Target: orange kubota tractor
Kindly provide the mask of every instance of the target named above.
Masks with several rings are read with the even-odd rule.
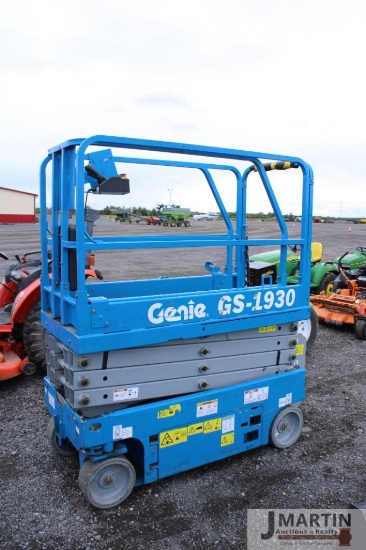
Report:
[[[37,370],[46,373],[46,354],[44,338],[44,330],[40,321],[40,287],[41,265],[40,251],[26,253],[22,257],[15,255],[16,263],[11,264],[6,270],[4,277],[0,284],[0,382],[22,374],[31,375]],[[89,255],[86,259],[85,276],[103,279],[102,274],[98,270],[91,268],[92,259]],[[100,216],[97,211],[87,208],[86,213],[90,234],[94,221]],[[0,259],[9,260],[8,256],[0,251]],[[48,268],[52,269],[52,261],[50,260]]]
[[[342,259],[349,253],[347,252],[339,258],[338,264],[339,274],[333,282],[333,292],[327,296],[325,293],[310,296],[311,303],[318,317],[319,321],[336,326],[349,325],[354,326],[355,336],[359,339],[366,340],[366,267],[360,267],[356,269],[347,270],[342,267]],[[366,249],[359,247],[358,250],[364,253]]]
[[[37,367],[46,370],[45,349],[43,338],[43,329],[40,323],[40,279],[41,267],[40,252],[31,252],[21,257],[15,256],[17,262],[12,264],[6,269],[4,277],[0,284],[0,381],[17,376],[23,373],[29,375],[33,374]],[[0,251],[0,257],[8,261],[8,256]]]

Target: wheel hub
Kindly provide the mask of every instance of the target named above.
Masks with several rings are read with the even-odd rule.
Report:
[[[115,480],[115,474],[112,472],[107,472],[101,477],[100,482],[101,487],[105,487],[106,488],[110,487],[114,484]]]

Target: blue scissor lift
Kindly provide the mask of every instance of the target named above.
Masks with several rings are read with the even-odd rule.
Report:
[[[69,140],[49,150],[40,170],[41,242],[44,267],[52,257],[52,272],[44,268],[42,278],[42,324],[46,330],[47,374],[45,381],[45,399],[51,418],[47,434],[54,449],[62,455],[78,452],[80,466],[79,485],[87,500],[97,508],[111,508],[126,499],[135,485],[149,482],[272,442],[276,447],[285,448],[296,441],[302,430],[302,416],[298,406],[305,396],[305,355],[309,317],[310,259],[313,175],[310,166],[299,158],[222,148],[96,135],[86,139]],[[95,211],[85,207],[88,194],[124,194],[130,192],[130,183],[123,174],[127,166],[143,165],[201,172],[221,213],[225,229],[224,233],[193,234],[190,227],[178,235],[166,233],[131,235],[126,227],[120,227],[121,235],[94,235],[92,229]],[[171,277],[164,272],[158,278],[92,282],[85,278],[85,258],[93,252],[144,250],[155,255],[160,249],[183,250],[204,249],[208,253],[218,247],[225,252],[225,266],[204,262],[207,274]],[[291,239],[269,178],[270,171],[295,169],[301,185],[302,219],[300,236]],[[248,178],[256,178],[265,191],[277,220],[278,234],[266,239],[249,239],[246,214]],[[230,219],[220,195],[213,174],[229,172],[236,182],[236,224]],[[250,265],[248,249],[252,246],[281,248],[279,275],[273,265]],[[296,245],[301,251],[299,283],[288,286],[286,275],[287,247]],[[75,211],[75,223],[70,223],[71,213]],[[51,201],[51,219],[46,213]]]

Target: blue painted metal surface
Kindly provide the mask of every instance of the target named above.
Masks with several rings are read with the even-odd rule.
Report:
[[[45,390],[47,407],[54,419],[56,428],[61,439],[68,439],[79,453],[80,466],[87,460],[97,461],[127,453],[134,465],[143,468],[138,483],[149,483],[158,479],[264,445],[268,444],[271,426],[277,413],[285,407],[284,403],[298,404],[305,398],[305,369],[299,369],[259,380],[198,394],[188,395],[123,409],[91,419],[83,419],[59,396],[49,380],[45,377]]]
[[[48,277],[46,268],[42,280],[42,324],[63,342],[79,353],[117,349],[162,342],[179,337],[190,338],[262,326],[265,313],[267,325],[309,318],[310,251],[313,174],[310,165],[298,158],[254,152],[194,145],[106,136],[95,136],[87,139],[71,140],[52,148],[41,167],[41,239],[43,262],[46,267],[50,252],[53,260],[52,277]],[[154,236],[114,236],[92,237],[86,233],[84,217],[84,195],[89,183],[92,190],[97,182],[85,173],[85,164],[104,169],[100,149],[105,146],[106,177],[119,172],[113,167],[124,163],[147,164],[155,166],[174,166],[189,170],[199,170],[204,176],[225,222],[226,233],[209,235],[173,235],[161,234]],[[88,251],[147,249],[153,251],[162,248],[196,248],[223,247],[226,251],[225,266],[214,268],[210,274],[199,277],[109,282],[92,285],[85,280],[83,259]],[[302,219],[300,239],[291,239],[271,185],[265,163],[269,161],[293,163],[302,173]],[[280,231],[280,239],[247,239],[246,188],[255,166],[274,212]],[[276,246],[281,248],[281,269],[276,284],[259,287],[247,287],[246,251],[249,246]],[[214,181],[213,170],[229,171],[236,177],[237,221],[235,229],[229,217]],[[296,244],[302,247],[299,285],[287,286],[286,271],[287,245]],[[52,166],[52,216],[49,224],[46,213],[48,198],[46,168],[50,162]],[[131,157],[129,151],[151,151],[165,153],[168,157],[163,160]],[[70,255],[72,251],[76,252],[77,287],[72,289],[69,276]],[[76,208],[76,241],[69,240],[68,229],[70,210]],[[188,160],[175,160],[170,157],[177,153],[184,154]],[[110,150],[127,152],[126,156],[112,154]],[[244,160],[248,166],[243,170]]]

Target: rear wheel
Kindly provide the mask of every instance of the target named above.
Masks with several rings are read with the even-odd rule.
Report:
[[[355,334],[356,338],[362,340],[366,340],[366,319],[357,318],[355,324]]]
[[[47,426],[47,437],[54,451],[59,455],[64,457],[68,457],[75,456],[76,450],[68,440],[62,442],[61,446],[54,427],[54,421],[53,417],[49,419]]]
[[[177,225],[175,220],[171,220],[173,221],[170,221],[170,225],[171,227],[175,227]]]
[[[323,291],[324,291],[326,295],[330,295],[333,291],[333,283],[336,277],[335,273],[329,272],[323,278],[317,289],[316,293],[319,294]]]
[[[190,222],[188,221],[184,221],[184,225],[185,227],[189,227],[190,226]]]
[[[47,370],[46,355],[45,343],[44,336],[45,332],[40,321],[40,312],[41,306],[40,301],[37,301],[29,310],[23,325],[23,340],[24,348],[31,362],[35,364],[37,368],[44,372]]]

